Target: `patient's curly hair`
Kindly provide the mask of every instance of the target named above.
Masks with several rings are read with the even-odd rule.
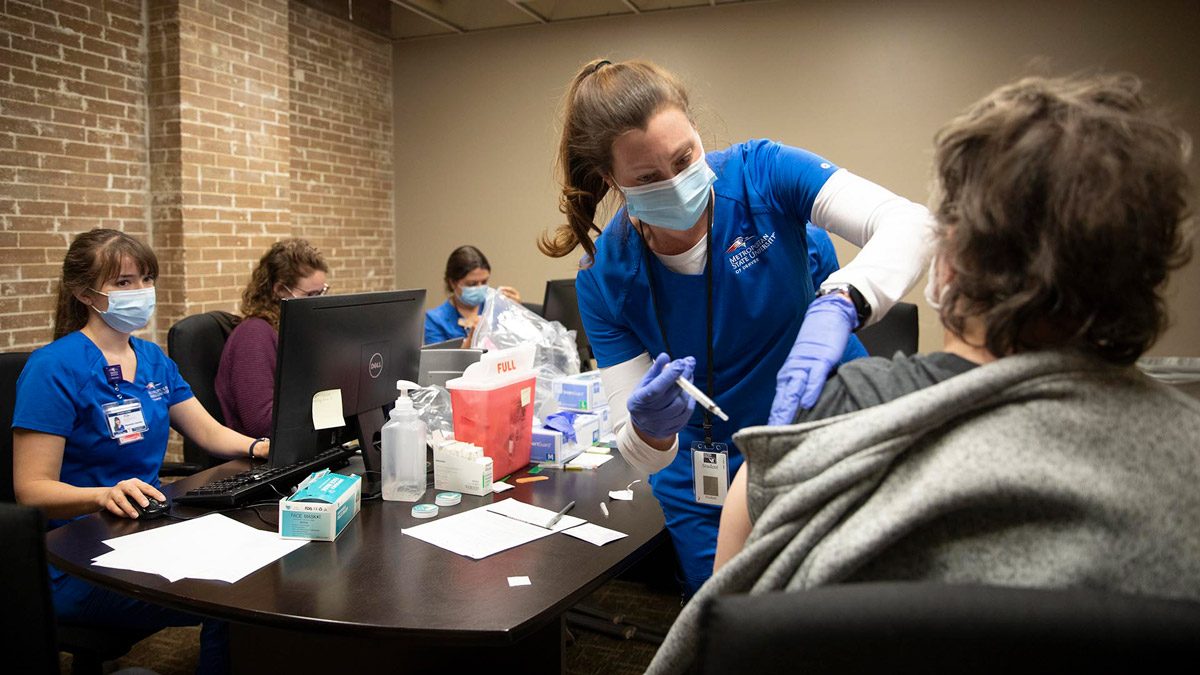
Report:
[[[1184,226],[1189,217],[1190,186],[1186,166],[1190,152],[1190,138],[1144,100],[1139,79],[1127,74],[1056,79],[1027,78],[996,90],[938,131],[935,143],[935,194],[932,207],[936,217],[939,252],[954,270],[941,298],[943,324],[961,336],[968,318],[979,317],[985,327],[985,348],[995,356],[1054,347],[1081,349],[1114,363],[1133,363],[1157,338],[1168,323],[1162,291],[1169,274],[1189,261],[1192,248]]]

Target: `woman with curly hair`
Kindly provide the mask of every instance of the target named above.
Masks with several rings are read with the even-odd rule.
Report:
[[[326,279],[328,268],[321,253],[304,239],[292,238],[275,243],[260,260],[243,292],[241,310],[243,318],[228,339],[223,351],[215,383],[216,390],[227,425],[251,437],[267,437],[271,430],[280,310],[280,301],[287,298],[317,297],[326,294],[329,289]]]

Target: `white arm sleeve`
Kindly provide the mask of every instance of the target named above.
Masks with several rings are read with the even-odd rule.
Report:
[[[627,406],[627,400],[651,366],[652,361],[648,353],[643,353],[625,362],[599,370],[605,391],[619,451],[632,466],[648,474],[656,473],[670,464],[678,452],[678,437],[667,451],[657,449],[644,442],[632,427]]]
[[[849,283],[860,291],[873,309],[868,324],[878,320],[914,285],[926,270],[932,253],[933,241],[933,219],[927,208],[895,194],[844,169],[840,169],[830,176],[816,197],[811,216],[811,223],[863,248],[849,264],[829,276],[821,287]]]

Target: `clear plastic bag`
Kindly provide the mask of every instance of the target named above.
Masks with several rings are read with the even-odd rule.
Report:
[[[566,375],[580,373],[580,360],[577,348],[575,331],[567,330],[560,322],[547,320],[491,288],[479,315],[479,320],[474,332],[471,346],[476,348],[501,349],[532,343],[538,346],[533,367],[549,366]]]
[[[410,391],[409,395],[420,419],[426,423],[428,433],[432,436],[434,431],[441,431],[444,436],[451,436],[453,432],[453,421],[450,395],[447,389],[437,385],[431,385]]]

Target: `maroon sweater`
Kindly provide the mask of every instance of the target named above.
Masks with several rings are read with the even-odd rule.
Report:
[[[250,437],[268,437],[271,431],[278,334],[268,322],[260,318],[250,317],[243,320],[230,335],[224,347],[215,382],[215,388],[225,420],[226,426]]]

